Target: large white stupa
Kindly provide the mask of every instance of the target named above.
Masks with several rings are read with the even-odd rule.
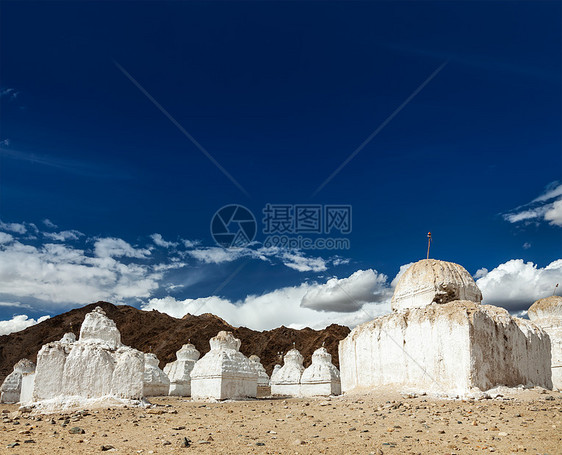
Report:
[[[301,377],[301,396],[307,396],[332,395],[337,395],[341,394],[341,383],[339,370],[332,364],[332,357],[323,346],[314,352],[312,356],[312,362],[310,366],[305,369]]]
[[[241,342],[231,332],[221,331],[218,335],[210,340],[211,350],[196,363],[191,373],[191,395],[194,400],[217,399],[215,400],[233,399],[257,396],[257,385],[258,375],[250,360],[239,351]]]
[[[183,345],[181,349],[176,352],[176,361],[168,363],[164,369],[164,373],[166,373],[170,380],[169,395],[182,396],[191,396],[191,373],[196,363],[200,356],[200,354],[193,344],[188,343]]]
[[[528,313],[530,320],[541,327],[548,333],[551,343],[551,365],[553,386],[562,391],[562,297],[553,295],[549,297],[538,300],[529,308]]]
[[[300,381],[304,368],[303,364],[304,358],[297,349],[293,348],[284,355],[284,363],[282,367],[272,373],[271,380],[271,394],[274,395],[300,396]]]
[[[143,385],[143,394],[145,397],[154,396],[164,396],[168,395],[170,385],[170,381],[168,377],[159,367],[159,360],[155,354],[151,353],[145,353],[144,356],[145,359]]]
[[[33,374],[35,371],[35,364],[27,359],[22,359],[16,363],[13,370],[5,379],[0,388],[0,403],[15,403],[20,402],[20,398],[22,387],[22,380],[25,374]]]
[[[464,396],[501,385],[509,386],[530,385],[551,388],[550,355],[550,341],[546,333],[531,322],[513,317],[503,308],[480,304],[481,294],[471,276],[460,265],[437,260],[423,260],[414,264],[406,271],[397,284],[392,301],[393,312],[356,327],[339,345],[342,392],[388,386],[450,396]]]
[[[81,328],[79,340],[74,342],[72,336],[65,336],[61,341],[49,343],[43,346],[38,354],[36,371],[33,383],[32,401],[56,400],[62,405],[66,402],[78,402],[85,399],[107,398],[131,400],[141,399],[143,395],[144,356],[142,352],[123,345],[120,338],[120,334],[114,322],[108,318],[102,308],[98,307],[86,315]]]

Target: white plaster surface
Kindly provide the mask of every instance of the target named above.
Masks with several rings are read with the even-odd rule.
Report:
[[[465,300],[480,303],[482,299],[482,295],[473,278],[460,264],[431,259],[418,261],[408,268],[400,278],[396,286],[391,302],[391,306],[394,311],[399,311],[411,308],[418,308],[434,303],[445,303],[457,300]]]
[[[170,385],[170,381],[168,377],[159,367],[159,361],[156,355],[152,353],[146,353],[144,356],[144,367],[143,394],[145,397],[154,396],[164,396],[168,395]]]
[[[302,396],[333,395],[337,395],[341,394],[341,384],[339,371],[332,363],[332,357],[323,346],[314,352],[312,356],[312,362],[310,366],[305,369],[301,377],[301,392]]]
[[[537,301],[528,309],[528,315],[532,322],[544,329],[548,333],[551,343],[551,357],[552,379],[554,388],[562,390],[562,296],[551,296]]]
[[[33,373],[35,370],[35,364],[27,359],[22,359],[16,363],[13,370],[5,379],[0,388],[0,402],[5,403],[15,403],[20,402],[20,398],[22,387],[22,378],[24,374]]]
[[[304,370],[303,361],[303,357],[297,349],[293,348],[284,356],[284,363],[282,367],[272,373],[271,381],[271,391],[272,395],[279,395],[300,396],[300,382],[302,374]]]
[[[132,400],[141,399],[143,395],[144,356],[141,352],[121,344],[119,331],[101,308],[97,307],[93,312],[87,314],[81,328],[79,341],[72,342],[72,337],[65,336],[61,341],[49,343],[43,346],[38,354],[32,397],[34,403],[46,400],[64,408],[66,401],[78,402],[82,400],[105,398],[111,400]]]
[[[260,358],[256,355],[251,355],[249,358],[258,375],[258,386],[264,386],[266,387],[270,385],[270,379],[266,371],[261,362]]]
[[[176,352],[176,356],[177,360],[166,365],[163,372],[168,376],[170,380],[169,395],[182,396],[191,396],[191,372],[200,355],[199,351],[195,347],[194,345],[188,343],[183,345],[181,349]]]
[[[196,363],[191,373],[191,395],[194,400],[217,399],[215,400],[234,399],[248,397],[257,397],[257,383],[258,375],[250,360],[239,352],[240,340],[235,338],[231,332],[220,331],[218,335],[210,340],[211,350]]]
[[[20,398],[20,403],[23,404],[31,403],[33,401],[32,398],[34,383],[35,376],[35,372],[31,372],[29,373],[23,373],[22,378],[22,382]]]
[[[396,385],[403,389],[449,396],[467,396],[475,390],[487,390],[500,385],[512,387],[520,385],[539,386],[552,389],[550,366],[550,340],[544,331],[532,323],[512,316],[502,308],[465,301],[457,301],[445,304],[433,304],[420,308],[415,308],[383,316],[355,328],[339,345],[342,392],[348,392],[357,389],[370,389],[385,385]]]

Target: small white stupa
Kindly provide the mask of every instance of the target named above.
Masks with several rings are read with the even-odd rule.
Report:
[[[164,372],[170,380],[169,395],[180,396],[191,396],[191,372],[200,356],[200,353],[193,344],[188,343],[183,345],[181,349],[176,352],[176,361],[169,363],[164,367]]]
[[[13,370],[5,379],[0,388],[0,403],[15,403],[20,402],[20,398],[22,387],[22,379],[25,374],[31,374],[35,372],[35,364],[27,359],[22,359],[16,363]]]
[[[551,345],[551,365],[553,386],[562,391],[562,297],[554,295],[549,297],[538,300],[528,309],[528,315],[531,321],[546,331],[550,337]]]
[[[552,388],[550,365],[550,341],[546,333],[531,322],[510,316],[505,309],[489,305],[480,305],[481,293],[469,273],[458,264],[428,259],[413,264],[398,281],[392,301],[393,312],[356,327],[339,345],[339,355],[342,391],[365,390],[385,386],[449,396],[467,396],[502,385],[512,387],[524,385]]]
[[[258,375],[257,383],[258,389],[258,396],[264,396],[269,395],[271,390],[270,385],[270,379],[258,356],[256,355],[251,355],[249,358]]]
[[[341,394],[341,384],[339,371],[332,363],[332,357],[323,346],[314,352],[312,356],[312,362],[310,366],[304,370],[301,379],[301,392],[302,396],[335,395]]]
[[[196,363],[191,373],[191,395],[194,400],[209,399],[223,400],[257,396],[257,383],[258,375],[250,360],[239,351],[241,342],[231,332],[221,331],[218,335],[210,340],[211,350]]]
[[[284,356],[284,365],[276,371],[273,372],[271,379],[271,391],[272,395],[277,395],[300,396],[300,383],[302,374],[304,370],[303,362],[304,358],[297,349],[293,348]]]
[[[43,346],[38,354],[37,365],[33,386],[32,401],[37,402],[45,400],[55,400],[61,407],[69,403],[79,403],[85,400],[102,398],[132,400],[143,398],[143,385],[144,357],[143,353],[122,344],[119,332],[114,322],[108,318],[102,308],[98,307],[93,311],[87,314],[81,327],[79,341],[72,341],[76,337],[66,334],[61,341],[49,343]]]
[[[144,358],[145,362],[144,367],[143,394],[145,397],[154,396],[164,396],[168,395],[170,385],[170,381],[168,377],[159,367],[159,360],[155,354],[151,353],[145,353]]]

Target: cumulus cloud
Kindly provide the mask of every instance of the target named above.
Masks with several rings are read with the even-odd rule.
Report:
[[[11,242],[14,239],[12,235],[9,234],[4,232],[0,232],[0,244],[7,243]]]
[[[178,243],[176,242],[165,241],[162,236],[161,234],[155,233],[150,236],[155,245],[165,248],[169,248],[174,247],[178,245]]]
[[[503,214],[504,219],[511,223],[526,222],[524,223],[547,221],[549,224],[562,227],[562,185],[558,182],[553,182],[547,186],[544,192],[530,202],[508,212]]]
[[[531,262],[525,262],[521,259],[514,259],[500,265],[490,271],[484,268],[476,272],[477,283],[483,294],[483,303],[501,306],[513,312],[526,310],[535,300],[552,295],[555,285],[562,282],[562,259],[557,260],[542,268]]]
[[[125,264],[108,255],[100,256],[88,254],[85,250],[71,247],[66,245],[50,243],[36,247],[15,241],[10,244],[0,244],[0,297],[13,299],[22,298],[37,300],[56,306],[60,304],[83,304],[98,300],[109,300],[120,304],[124,299],[149,297],[159,286],[162,274],[145,265],[131,263]]]
[[[52,229],[56,229],[58,226],[51,221],[52,220],[45,218],[47,219],[42,220],[42,223],[48,228]]]
[[[350,276],[342,279],[332,278],[327,281],[324,285],[312,287],[303,297],[301,303],[301,307],[313,309],[318,311],[355,312],[361,309],[365,303],[381,302],[391,297],[387,282],[387,275],[380,274],[370,268],[369,270],[358,270]]]
[[[386,276],[370,270],[356,272],[348,278],[340,279],[334,278],[323,284],[311,283],[304,283],[298,286],[281,288],[261,295],[249,295],[244,300],[232,301],[216,296],[202,298],[179,300],[172,297],[152,298],[141,307],[147,310],[155,309],[175,317],[183,317],[186,313],[197,314],[209,312],[219,316],[235,326],[244,326],[257,330],[267,330],[283,325],[294,328],[312,327],[321,328],[333,323],[343,324],[351,327],[374,318],[390,311],[390,294]]]
[[[46,316],[41,317],[36,320],[25,315],[16,315],[10,320],[0,321],[0,335],[6,335],[23,330],[31,326],[42,322],[50,318]]]
[[[136,248],[134,247],[124,240],[119,238],[101,238],[96,241],[94,245],[94,251],[96,256],[102,258],[124,257],[135,258],[145,258],[151,254],[149,249]]]
[[[8,231],[20,234],[24,234],[28,231],[25,225],[20,223],[8,223],[2,222],[0,219],[0,230]]]
[[[57,241],[63,242],[71,240],[78,240],[82,236],[84,236],[84,234],[76,230],[66,230],[62,231],[53,233],[43,233],[44,237],[52,240]]]
[[[295,270],[302,272],[309,272],[307,271],[319,272],[327,270],[326,262],[327,261],[320,257],[307,257],[302,254],[290,253],[283,253],[281,257],[284,265]]]

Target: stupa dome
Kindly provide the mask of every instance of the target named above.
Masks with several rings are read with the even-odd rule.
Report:
[[[190,360],[197,361],[200,357],[200,353],[193,344],[188,343],[183,345],[181,349],[176,352],[176,356],[177,360],[181,361],[185,361]]]
[[[399,311],[409,308],[420,308],[435,303],[443,304],[457,300],[465,300],[480,303],[482,299],[482,294],[472,277],[464,267],[455,263],[431,259],[425,259],[417,262],[408,268],[400,278],[394,292],[391,303],[393,311]]]
[[[548,319],[557,319],[556,324],[562,324],[562,296],[555,296],[555,295],[538,300],[529,308],[528,313],[529,318],[533,321]]]

